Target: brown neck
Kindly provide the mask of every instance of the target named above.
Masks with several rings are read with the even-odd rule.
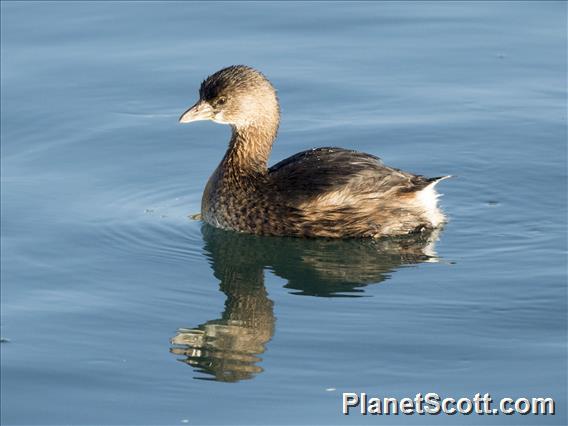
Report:
[[[269,125],[258,123],[245,126],[234,126],[229,147],[222,162],[222,167],[233,173],[244,176],[251,175],[263,175],[267,173],[268,169],[268,159],[271,151],[272,145],[276,137],[278,125]]]

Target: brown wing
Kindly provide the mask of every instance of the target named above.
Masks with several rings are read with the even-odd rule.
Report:
[[[274,191],[283,195],[292,204],[308,202],[312,199],[339,192],[345,192],[356,194],[358,198],[368,196],[378,198],[383,194],[391,194],[395,191],[410,192],[422,189],[432,181],[422,176],[413,175],[384,165],[380,159],[372,155],[355,151],[331,147],[325,147],[301,152],[280,162],[269,169],[269,181]]]

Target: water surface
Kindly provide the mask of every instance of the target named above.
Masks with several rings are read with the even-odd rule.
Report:
[[[325,424],[359,423],[566,424],[566,3],[500,3],[303,3],[1,2],[2,278],[2,379],[2,424]],[[187,217],[199,211],[202,188],[223,154],[230,129],[210,123],[179,126],[178,115],[195,101],[200,80],[223,66],[242,62],[260,68],[279,90],[283,116],[272,164],[303,149],[328,145],[362,150],[383,158],[387,164],[425,175],[457,175],[440,185],[443,207],[451,220],[441,234],[419,239],[376,243],[262,238],[217,231]],[[494,397],[551,396],[557,400],[557,416],[404,416],[382,419],[340,414],[341,392],[363,392],[379,396],[404,397],[429,392],[458,398],[488,392]]]

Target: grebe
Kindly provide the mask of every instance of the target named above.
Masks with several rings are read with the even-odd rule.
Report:
[[[436,204],[438,195],[433,186],[449,176],[429,178],[385,166],[379,158],[369,154],[333,147],[318,148],[300,152],[268,168],[268,158],[279,127],[280,111],[275,89],[264,75],[249,66],[237,65],[225,68],[208,77],[201,85],[198,102],[181,115],[179,120],[182,124],[205,119],[232,126],[232,135],[227,152],[207,183],[202,200],[201,211],[203,220],[213,226],[224,229],[255,234],[283,236],[340,238],[359,237],[375,238],[413,233],[438,228],[444,223],[445,217]]]

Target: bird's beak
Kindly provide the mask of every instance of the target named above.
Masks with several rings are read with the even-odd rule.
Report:
[[[209,103],[203,100],[199,100],[198,102],[182,114],[179,120],[180,123],[187,123],[204,120],[209,120],[213,118],[213,110]]]

